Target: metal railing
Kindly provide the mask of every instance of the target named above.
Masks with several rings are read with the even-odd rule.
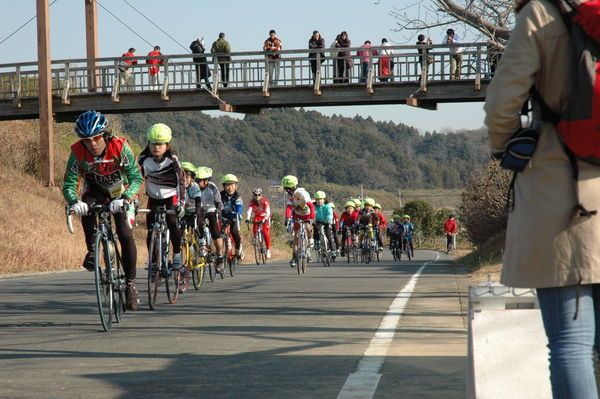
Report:
[[[396,46],[361,48],[338,48],[285,50],[277,53],[282,58],[275,60],[269,59],[266,51],[227,53],[231,60],[226,62],[219,62],[218,57],[224,54],[189,54],[165,55],[158,57],[131,57],[126,60],[138,60],[138,65],[124,65],[122,57],[107,58],[58,60],[52,62],[52,95],[59,96],[67,105],[71,96],[109,94],[117,103],[121,94],[152,91],[159,93],[163,99],[169,100],[169,92],[180,90],[207,89],[206,82],[198,80],[194,58],[201,56],[207,59],[206,66],[210,73],[210,92],[216,96],[221,90],[238,89],[261,89],[264,96],[269,96],[272,89],[306,87],[319,96],[323,87],[334,85],[363,85],[371,94],[380,85],[418,83],[418,91],[426,91],[429,84],[435,82],[443,82],[455,79],[473,81],[475,90],[479,90],[482,80],[492,78],[496,61],[500,55],[496,53],[488,53],[485,43],[461,43],[462,64],[458,73],[453,76],[450,71],[452,55],[450,46],[444,45],[426,46],[433,61],[428,67],[424,54],[418,55],[423,46]],[[37,97],[39,80],[36,62],[11,64],[0,64],[0,100],[12,100],[18,107],[22,99]],[[157,82],[153,85],[150,79],[148,59],[161,60]],[[221,75],[221,69],[226,65],[230,68],[228,77]],[[278,70],[278,76],[269,76],[269,68],[274,72],[273,66]],[[357,51],[367,51],[367,56],[357,56]],[[385,72],[385,65],[390,61],[389,76]],[[382,56],[382,50],[391,51],[391,55]],[[314,58],[309,57],[309,52],[314,54]]]

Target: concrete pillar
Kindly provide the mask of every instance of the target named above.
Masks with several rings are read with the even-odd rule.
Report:
[[[86,28],[86,58],[90,59],[93,58],[98,58],[98,17],[96,0],[85,0]],[[95,68],[98,64],[93,61],[87,63],[88,67],[88,92],[96,92],[98,87],[100,86],[99,81],[100,78]]]

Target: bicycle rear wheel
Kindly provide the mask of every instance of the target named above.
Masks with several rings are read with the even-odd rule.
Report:
[[[114,311],[114,296],[113,287],[111,283],[111,278],[112,274],[109,248],[108,247],[109,243],[107,237],[101,234],[97,234],[95,242],[95,284],[97,300],[97,304],[101,322],[103,329],[107,332],[111,330],[112,326]]]
[[[267,259],[266,246],[264,235],[264,233],[260,229],[258,233],[259,241],[259,245],[260,261],[264,264],[265,264]]]
[[[203,282],[206,263],[206,258],[198,256],[198,253],[196,249],[194,259],[194,267],[192,271],[192,280],[195,290],[199,290]]]
[[[115,318],[116,322],[120,322],[123,314],[126,310],[125,292],[126,286],[126,282],[124,270],[122,264],[122,259],[119,251],[117,249],[116,254],[116,267],[113,273],[113,284],[114,298]]]
[[[181,280],[181,274],[180,270],[173,270],[171,262],[167,262],[167,266],[165,275],[164,275],[166,291],[169,304],[175,304],[179,295],[179,287]]]
[[[236,262],[236,256],[233,252],[233,249],[231,252],[231,256],[228,256],[228,261],[227,259],[229,271],[231,277],[233,277],[235,272]]]
[[[159,287],[162,279],[160,273],[162,266],[162,258],[160,241],[160,237],[158,231],[153,231],[151,237],[150,245],[148,253],[147,271],[148,273],[148,301],[150,309],[154,310],[156,306],[156,301]]]

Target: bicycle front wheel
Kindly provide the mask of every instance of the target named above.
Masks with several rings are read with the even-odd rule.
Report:
[[[147,273],[148,271],[148,301],[150,309],[154,310],[156,307],[156,301],[159,287],[162,279],[160,273],[162,266],[162,258],[159,232],[153,230],[151,237],[150,246],[148,252]]]
[[[166,284],[166,291],[169,304],[174,304],[177,300],[180,292],[179,287],[181,282],[181,278],[182,274],[180,270],[176,270],[172,269],[170,261],[169,263],[164,277]]]
[[[236,256],[233,252],[230,257],[229,256],[227,261],[228,263],[229,272],[231,277],[233,277],[235,272],[236,262]]]
[[[119,251],[117,249],[116,254],[116,262],[112,280],[113,282],[114,300],[114,306],[115,318],[116,322],[120,322],[123,314],[126,310],[125,292],[126,286],[126,282],[125,275],[122,262],[122,258]]]
[[[266,245],[264,237],[264,233],[260,229],[258,233],[259,241],[259,247],[260,259],[263,265],[266,263]]]
[[[97,234],[95,242],[95,284],[98,309],[102,326],[105,331],[110,331],[112,327],[114,306],[114,296],[113,287],[111,281],[112,276],[111,257],[108,239],[102,234]]]

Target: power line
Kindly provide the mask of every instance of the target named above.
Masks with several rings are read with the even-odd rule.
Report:
[[[32,21],[37,18],[37,15],[35,15],[32,17],[8,36],[0,42],[0,45],[10,38],[18,32]],[[52,3],[49,4],[49,6],[51,6],[59,0],[53,0]]]
[[[186,47],[182,45],[182,44],[156,24],[147,17],[140,11],[132,5],[126,0],[122,1],[128,5],[139,14],[154,26],[171,39],[180,46],[187,52],[191,51]]]
[[[147,43],[150,47],[153,47],[154,45],[148,41],[123,21],[105,7],[97,0],[96,0],[97,4],[101,7],[108,13],[123,25],[137,36],[143,41]]]

